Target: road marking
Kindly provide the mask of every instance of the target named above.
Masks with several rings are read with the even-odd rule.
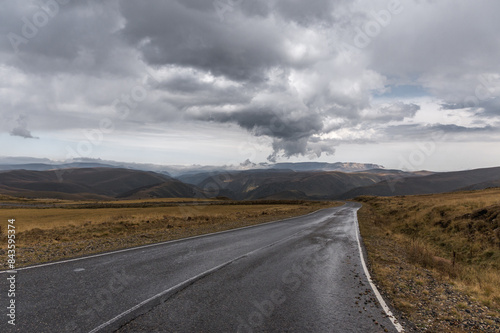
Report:
[[[266,248],[271,247],[277,244],[288,240],[303,232],[307,231],[307,229],[303,229],[287,237],[249,252],[212,268],[201,273],[180,283],[157,294],[143,301],[131,308],[121,313],[113,318],[93,329],[88,333],[96,333],[127,315],[138,309],[149,302],[150,302],[177,290],[181,290],[204,277],[209,275],[214,272],[221,269],[226,266],[236,261],[249,256],[253,254]],[[330,215],[324,217],[317,222],[318,223],[323,222],[332,216]]]
[[[162,242],[129,248],[96,254],[83,257],[75,258],[59,261],[46,263],[42,264],[19,268],[16,270],[25,270],[42,267],[71,262],[104,256],[119,253],[163,245],[171,243],[186,241],[187,240],[210,236],[219,234],[233,232],[244,229],[257,227],[259,226],[281,222],[298,218],[302,218],[313,214],[326,209],[342,208],[345,204],[342,206],[321,209],[304,215],[273,221],[263,223],[239,228],[230,229],[212,233],[199,235],[195,236]],[[0,274],[8,273],[5,270],[0,272]]]
[[[78,268],[73,270],[75,271],[73,272],[80,272],[86,270],[83,268]]]
[[[356,222],[356,235],[360,256],[361,261],[364,272],[373,291],[377,299],[381,305],[388,317],[391,321],[395,327],[398,332],[404,332],[404,330],[400,323],[397,320],[385,302],[377,288],[374,283],[373,283],[365,262],[363,252],[361,247],[360,238],[359,223],[357,217],[357,209],[354,212],[354,218]]]
[[[102,329],[117,321],[121,318],[125,316],[138,309],[144,305],[169,293],[176,290],[195,282],[196,281],[211,273],[216,271],[231,263],[233,261],[229,261],[197,275],[176,285],[157,294],[145,300],[131,308],[125,311],[104,323],[93,329],[88,333],[94,333],[98,332]],[[234,259],[236,260],[240,258]]]

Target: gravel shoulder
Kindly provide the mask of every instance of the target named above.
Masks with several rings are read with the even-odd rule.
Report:
[[[411,262],[408,258],[407,247],[390,234],[377,227],[373,215],[366,203],[358,213],[362,238],[368,254],[368,263],[373,279],[395,309],[401,313],[403,319],[409,323],[409,332],[452,332],[456,333],[469,332],[500,332],[500,313],[497,309],[489,308],[461,290],[453,280],[437,271],[424,268]]]

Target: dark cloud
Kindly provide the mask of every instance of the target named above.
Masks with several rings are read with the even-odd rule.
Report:
[[[130,2],[121,2],[122,13],[126,20],[126,24],[121,33],[126,39],[140,50],[144,58],[148,63],[158,66],[175,64],[179,66],[197,68],[211,73],[217,76],[226,76],[237,81],[258,80],[264,80],[266,69],[289,62],[283,48],[282,31],[271,27],[269,23],[248,21],[243,17],[233,25],[229,26],[218,19],[214,8],[210,11],[195,11],[180,2],[167,2],[155,0],[149,2],[146,7],[142,3]]]
[[[38,139],[38,137],[34,137],[31,133],[27,128],[27,122],[26,117],[22,115],[18,117],[17,122],[17,126],[15,127],[11,130],[10,135],[15,136],[17,136],[25,138]]]
[[[117,130],[133,135],[154,126],[158,138],[171,127],[184,128],[201,124],[207,128],[239,128],[268,143],[272,150],[269,160],[299,156],[315,157],[334,153],[339,142],[408,141],[429,137],[438,132],[472,140],[495,133],[500,115],[500,76],[497,60],[500,50],[498,3],[478,4],[465,1],[403,1],[403,12],[390,16],[389,22],[381,22],[380,14],[388,10],[388,1],[302,0],[193,0],[109,1],[87,0],[60,5],[55,15],[48,15],[46,2],[2,1],[0,33],[4,36],[0,41],[0,131],[15,136],[33,138],[24,118],[17,118],[20,113],[29,117],[29,128],[35,133],[57,133],[71,141],[69,130],[97,129],[102,118],[110,118]],[[354,38],[360,33],[366,35],[367,45],[356,48]],[[127,117],[122,117],[116,105],[117,99],[122,105],[129,100]],[[34,20],[44,15],[49,19],[33,29]],[[380,30],[366,34],[367,22]],[[442,111],[437,118],[431,115],[440,103]],[[411,87],[411,95],[393,87]],[[155,84],[145,83],[144,78],[154,76]],[[130,100],[133,91],[141,93],[138,99]],[[30,27],[32,36],[23,36]]]
[[[442,109],[445,110],[461,110],[466,108],[468,107],[464,104],[450,103],[443,103],[441,104],[440,104]]]
[[[492,117],[496,117],[500,116],[500,97],[494,97],[496,98],[491,98],[485,101],[480,102],[476,109],[479,116],[491,118]]]
[[[476,117],[484,119],[493,118],[500,116],[500,97],[495,97],[489,98],[485,100],[480,100],[476,97],[471,97],[462,102],[456,103],[443,103],[440,105],[442,110],[467,110],[475,115]]]
[[[273,141],[273,153],[267,157],[270,162],[275,162],[282,157],[288,158],[299,155],[307,156],[312,159],[323,155],[321,154],[332,155],[336,152],[334,146],[338,145],[338,142],[334,140],[321,140],[317,137],[311,137],[307,138],[300,138],[291,140],[275,138]]]
[[[267,106],[243,108],[233,112],[214,112],[209,115],[209,120],[224,123],[234,123],[247,130],[255,136],[266,136],[274,139],[272,144],[274,152],[268,159],[275,160],[277,156],[291,157],[297,155],[311,155],[313,152],[317,157],[321,156],[321,145],[316,142],[313,137],[322,132],[323,126],[323,115],[299,108],[295,109],[289,106],[280,106],[277,104]],[[324,153],[332,153],[333,150],[325,146]],[[208,120],[206,115],[198,118],[202,120]]]
[[[279,12],[281,16],[285,18],[306,26],[311,25],[324,24],[331,25],[332,21],[334,21],[333,13],[336,1],[324,0],[312,0],[307,2],[299,0],[282,0],[280,1],[276,1],[275,5],[275,9]]]
[[[32,138],[39,139],[37,138],[32,136],[31,132],[25,128],[21,127],[16,127],[9,133],[13,136],[17,136],[25,138]]]
[[[72,1],[60,4],[56,1],[50,2],[29,2],[3,1],[0,13],[1,26],[0,33],[8,38],[0,39],[0,49],[5,55],[4,62],[10,65],[35,74],[52,75],[59,73],[84,73],[88,75],[129,75],[134,72],[130,70],[130,51],[122,41],[114,36],[114,32],[118,30],[120,18],[116,0],[101,2],[91,0],[87,1]]]
[[[183,73],[177,74],[163,81],[158,85],[157,89],[161,90],[169,95],[168,99],[170,103],[174,105],[180,109],[184,109],[195,106],[216,106],[245,104],[250,102],[252,95],[252,88],[243,89],[240,85],[230,84],[225,84],[224,80],[219,80],[215,79],[210,82],[205,82],[201,81],[195,71],[191,73]]]
[[[321,149],[328,153],[334,152],[330,147],[311,140],[321,134],[327,117],[356,118],[359,110],[368,105],[368,91],[359,91],[356,96],[347,96],[337,91],[342,86],[327,88],[332,78],[324,76],[333,64],[319,55],[307,38],[316,37],[319,48],[324,47],[320,34],[303,35],[297,24],[308,26],[333,21],[332,15],[335,2],[321,0],[306,4],[300,1],[286,2],[233,2],[233,6],[220,17],[218,9],[203,2],[168,2],[152,1],[145,6],[130,2],[122,2],[121,7],[126,23],[120,34],[140,51],[145,61],[154,66],[160,66],[184,73],[168,77],[160,86],[168,95],[167,100],[185,113],[185,119],[189,119],[236,124],[256,136],[269,136],[273,141],[274,154],[287,157],[298,155],[321,155]],[[319,70],[325,70],[311,87],[312,92],[300,99],[296,88],[290,80],[291,71],[300,71],[316,63]],[[206,75],[213,76],[210,82],[199,80]],[[227,84],[217,86],[214,82],[221,79]],[[186,73],[189,68],[195,71]]]
[[[470,127],[460,126],[452,124],[441,124],[432,126],[434,128],[438,130],[440,130],[444,132],[455,133],[461,133],[488,132],[497,131],[498,129],[491,126],[477,127]]]
[[[298,111],[296,117],[291,117],[282,110],[275,110],[268,108],[264,108],[256,109],[251,108],[228,114],[214,114],[215,121],[226,122],[233,122],[259,136],[268,136],[283,139],[292,140],[309,137],[314,134],[320,132],[323,126],[320,115],[312,113],[302,112]],[[286,112],[291,112],[287,108]]]

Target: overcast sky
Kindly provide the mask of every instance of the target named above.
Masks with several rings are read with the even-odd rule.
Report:
[[[500,165],[500,5],[500,1],[420,0],[395,1],[307,0],[207,0],[89,1],[50,0],[30,1],[0,0],[0,156],[24,156],[62,160],[77,158],[97,158],[138,163],[236,165],[247,160],[256,163],[270,161],[344,161],[378,163],[390,168],[417,170],[456,170]]]

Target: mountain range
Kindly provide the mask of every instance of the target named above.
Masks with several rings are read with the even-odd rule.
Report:
[[[221,168],[208,171],[204,167],[188,169],[174,177],[170,176],[167,168],[160,172],[119,167],[108,164],[88,162],[77,162],[57,165],[43,163],[11,164],[0,165],[0,194],[36,198],[54,198],[80,200],[87,199],[100,200],[123,199],[170,198],[203,198],[224,197],[235,200],[278,199],[309,199],[322,200],[347,199],[363,195],[375,195],[382,196],[424,194],[447,192],[459,190],[473,190],[500,186],[500,167],[451,172],[431,172],[427,171],[411,172],[384,169],[378,165],[354,163],[279,163],[249,170],[225,170]]]
[[[175,177],[183,175],[216,172],[222,172],[252,170],[283,169],[298,171],[333,171],[350,172],[374,169],[383,167],[375,164],[357,163],[349,163],[339,162],[335,163],[317,162],[287,163],[253,163],[248,160],[238,165],[210,166],[211,165],[162,165],[138,163],[130,163],[107,160],[84,158],[77,159],[61,162],[55,162],[47,159],[4,157],[0,157],[0,171],[14,170],[21,169],[36,171],[42,171],[56,169],[83,168],[102,167],[122,168],[146,171],[153,171]]]

